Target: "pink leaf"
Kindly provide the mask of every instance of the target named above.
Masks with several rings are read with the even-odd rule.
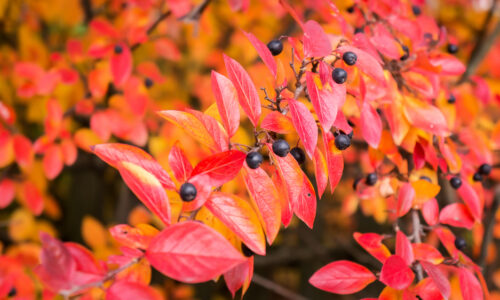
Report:
[[[246,71],[238,62],[224,54],[224,61],[228,75],[237,90],[239,103],[247,115],[255,128],[257,126],[261,113],[261,104],[259,98],[258,93],[250,77]]]
[[[453,203],[444,207],[441,211],[439,217],[439,223],[445,224],[457,227],[461,227],[469,229],[473,229],[472,228],[474,224],[474,220],[472,216],[465,205],[460,203]]]
[[[369,103],[365,101],[362,105],[361,112],[361,128],[363,136],[367,143],[373,148],[378,148],[380,141],[382,133],[382,122],[380,117],[377,112]]]
[[[423,203],[421,211],[424,219],[429,226],[433,226],[438,223],[439,215],[439,207],[436,199],[434,198],[433,198]]]
[[[449,135],[448,125],[446,119],[441,111],[436,107],[430,104],[419,101],[414,101],[408,99],[403,107],[403,110],[406,117],[411,124],[430,133],[435,134],[439,136],[445,136]]]
[[[224,274],[224,280],[234,299],[236,291],[243,287],[242,294],[243,295],[245,294],[246,290],[249,286],[253,275],[254,263],[254,256],[248,258],[245,262],[241,263],[225,273]]]
[[[169,164],[171,168],[174,175],[179,182],[185,182],[191,175],[192,169],[193,169],[191,164],[185,155],[184,151],[179,147],[179,142],[177,141],[172,147],[168,157]]]
[[[252,33],[244,32],[245,35],[249,40],[252,44],[263,61],[270,71],[273,76],[276,77],[277,73],[277,67],[276,62],[270,51],[267,46],[254,36]]]
[[[57,144],[53,144],[48,147],[44,154],[43,163],[43,168],[46,175],[48,179],[53,179],[59,175],[62,170],[64,165],[61,150]]]
[[[113,54],[110,61],[111,74],[113,79],[113,82],[116,87],[120,87],[127,81],[131,74],[132,70],[132,54],[128,46],[122,43],[118,45],[122,48],[122,52],[118,54],[114,53]]]
[[[463,74],[467,68],[465,66],[459,59],[452,55],[442,53],[438,55],[430,58],[429,61],[432,65],[441,67],[440,75],[449,75],[454,76]]]
[[[383,266],[381,271],[379,280],[385,284],[397,290],[402,290],[408,287],[412,282],[415,276],[412,270],[407,266],[405,261],[398,255],[393,255],[386,260]]]
[[[397,213],[399,217],[404,216],[411,209],[416,193],[413,187],[410,183],[406,182],[401,187],[398,194],[397,205]]]
[[[472,187],[466,180],[462,180],[462,184],[457,190],[459,195],[466,205],[475,220],[480,220],[482,219],[484,204],[479,197],[476,191]]]
[[[363,72],[375,79],[380,83],[385,85],[385,78],[383,69],[380,63],[370,54],[362,50],[355,47],[349,46],[343,46],[336,49],[342,54],[349,51],[354,52],[357,56],[357,61],[355,66],[359,68]]]
[[[314,81],[314,76],[312,72],[307,72],[306,75],[307,90],[308,90],[310,98],[319,121],[324,131],[328,132],[335,120],[337,114],[338,108],[337,102],[331,100],[336,100],[325,96],[326,93],[320,93]]]
[[[238,100],[238,96],[236,90],[234,86],[230,80],[224,76],[212,70],[211,78],[212,86],[212,90],[214,95],[216,99],[217,107],[222,120],[222,122],[229,136],[232,137],[236,132],[239,126],[240,118],[240,113],[237,98]]]
[[[7,178],[5,178],[0,181],[0,209],[2,209],[6,207],[11,203],[14,198],[15,192],[15,186],[13,181]]]
[[[406,263],[407,265],[411,266],[414,260],[414,256],[412,246],[406,235],[400,231],[397,231],[396,236],[396,249],[395,254],[400,256]]]
[[[363,266],[346,260],[340,260],[329,264],[316,271],[309,280],[310,284],[322,290],[338,294],[351,294],[360,291],[376,279],[375,275],[369,270]]]
[[[327,186],[328,182],[328,165],[326,160],[324,156],[321,151],[317,148],[316,148],[313,160],[314,168],[315,172],[315,176],[318,192],[318,197],[320,200]]]
[[[304,57],[322,57],[330,55],[332,49],[330,41],[328,35],[324,31],[322,27],[315,21],[310,20],[305,23],[303,28],[304,32],[303,42],[304,46]]]
[[[106,300],[132,300],[136,299],[151,300],[158,300],[162,298],[152,287],[135,282],[130,281],[118,280],[111,285],[106,291]]]
[[[449,281],[446,275],[436,266],[435,265],[425,261],[421,261],[420,263],[424,269],[425,271],[433,281],[436,286],[439,290],[442,296],[446,299],[450,298],[451,289]]]
[[[323,137],[325,143],[326,151],[326,157],[328,169],[330,186],[331,191],[332,195],[341,178],[343,173],[344,165],[344,160],[343,155],[341,150],[337,149],[334,142],[336,140],[331,132],[327,132]]]
[[[478,280],[471,271],[464,267],[459,267],[459,280],[461,292],[463,300],[470,300],[483,299],[483,292],[480,284]]]
[[[193,221],[185,221],[187,222],[178,223],[165,229],[153,239],[149,247],[146,252],[146,257],[153,267],[165,275],[179,281],[190,283],[197,283],[210,280],[228,271],[245,260],[241,253],[234,248],[222,235],[206,225]]]
[[[312,158],[317,144],[318,134],[318,130],[315,119],[310,112],[304,104],[296,100],[290,99],[288,102],[292,119],[292,122],[304,146],[309,157]]]

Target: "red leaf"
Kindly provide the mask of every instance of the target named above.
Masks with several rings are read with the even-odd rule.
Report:
[[[36,215],[40,215],[42,213],[44,206],[44,201],[41,194],[39,189],[37,188],[33,182],[29,181],[23,184],[23,195],[25,202],[26,205],[32,213]]]
[[[222,235],[211,228],[198,222],[191,221],[187,221],[170,226],[164,230],[154,238],[146,252],[146,256],[152,266],[165,275],[179,281],[190,283],[197,283],[207,281],[212,279],[231,269],[246,260],[241,253],[234,248]]]
[[[323,138],[326,145],[326,155],[329,177],[330,187],[330,191],[333,195],[333,193],[340,180],[341,179],[344,167],[344,159],[341,150],[337,149],[335,145],[335,139],[331,133],[329,132],[325,134],[324,133]]]
[[[393,255],[387,259],[384,264],[381,271],[379,280],[385,284],[397,290],[402,290],[408,287],[412,282],[415,276],[412,270],[408,267],[403,259],[398,255]]]
[[[260,255],[265,255],[266,249],[264,233],[261,226],[257,215],[251,206],[248,202],[234,195],[217,192],[211,194],[210,198],[205,203],[205,207],[219,219],[231,230],[254,252]]]
[[[164,188],[156,176],[143,167],[142,165],[127,161],[122,161],[117,167],[124,181],[141,202],[150,210],[154,213],[166,224],[170,224],[170,206],[167,195]]]
[[[438,55],[430,58],[429,57],[429,61],[433,66],[437,66],[441,67],[440,75],[452,75],[450,76],[460,75],[464,73],[466,69],[465,65],[457,58],[452,55],[442,53]]]
[[[183,211],[193,211],[199,208],[204,204],[211,194],[212,190],[211,180],[209,176],[205,174],[201,174],[192,177],[187,181],[192,184],[196,187],[197,191],[196,197],[193,201],[187,202],[183,202]]]
[[[405,100],[403,108],[405,116],[411,124],[427,132],[432,133],[439,136],[445,136],[449,135],[448,125],[444,116],[442,112],[436,107],[427,103],[421,102],[423,101],[413,100],[407,97]]]
[[[285,228],[289,226],[290,223],[293,216],[293,213],[287,190],[286,184],[282,178],[280,174],[278,169],[275,169],[273,174],[272,179],[280,195],[287,195],[280,197],[281,215],[281,221]]]
[[[383,263],[391,256],[390,252],[387,248],[382,242],[383,238],[381,235],[374,233],[366,233],[364,234],[356,232],[353,235],[354,239],[369,253],[378,260]]]
[[[363,72],[375,79],[380,83],[385,85],[385,78],[382,66],[380,64],[373,56],[366,52],[362,50],[355,47],[349,46],[343,46],[336,49],[342,54],[349,51],[354,52],[357,56],[357,61],[355,66],[359,68]]]
[[[316,271],[309,280],[310,284],[322,290],[338,294],[351,294],[360,291],[376,279],[375,275],[369,270],[363,266],[346,260],[340,260],[329,264]]]
[[[286,188],[286,196],[290,204],[293,211],[301,220],[305,222],[308,227],[312,228],[313,226],[316,213],[316,196],[312,185],[307,177],[303,172],[301,168],[291,154],[289,154],[285,157],[280,157],[276,155],[270,150],[270,154],[278,169],[280,177]]]
[[[316,147],[317,143],[318,135],[318,130],[315,119],[307,108],[304,104],[296,100],[290,99],[288,102],[292,119],[292,122],[305,148],[307,155],[312,159],[314,155],[314,151]]]
[[[96,155],[107,163],[116,168],[123,162],[127,162],[132,163],[141,167],[145,170],[154,175],[160,182],[164,188],[168,189],[175,190],[175,185],[169,175],[153,157],[141,149],[131,145],[114,143],[108,144],[101,144],[93,146],[92,150]]]
[[[52,237],[46,233],[41,233],[40,238],[42,242],[42,248],[40,256],[40,265],[36,267],[35,272],[40,278],[46,284],[52,289],[56,291],[63,289],[67,289],[71,288],[71,280],[76,270],[76,264],[67,248],[66,248],[62,242]]]
[[[122,52],[119,54],[113,53],[110,62],[111,73],[113,80],[114,85],[117,87],[121,86],[127,81],[131,74],[132,70],[132,54],[130,50],[127,45],[122,43],[118,45],[122,46]]]
[[[325,190],[328,183],[328,165],[326,160],[324,156],[318,148],[316,148],[313,160],[314,168],[315,172],[315,176],[317,187],[318,193],[318,197],[320,200]]]
[[[463,300],[470,300],[483,299],[483,292],[480,284],[478,280],[471,271],[464,267],[460,267],[458,276],[459,276],[460,287]]]
[[[433,198],[423,203],[422,206],[421,211],[424,219],[429,226],[433,226],[438,223],[439,219],[439,206],[436,199],[434,198]]]
[[[433,281],[436,286],[439,290],[442,296],[446,299],[450,298],[451,288],[449,281],[447,277],[438,267],[433,264],[432,264],[428,262],[422,261],[420,263],[425,271]]]
[[[247,37],[254,47],[263,61],[271,72],[271,73],[275,78],[277,74],[277,67],[276,62],[270,51],[267,46],[254,36],[252,33],[244,32],[245,36]]]
[[[335,99],[331,99],[327,97],[327,93],[321,93],[318,89],[314,81],[313,72],[307,72],[306,75],[307,90],[308,90],[310,98],[319,121],[323,128],[324,132],[328,132],[330,129],[336,118],[337,112],[339,107]]]
[[[305,23],[303,28],[304,32],[303,42],[304,48],[304,57],[322,57],[327,56],[331,54],[332,50],[331,44],[328,35],[324,31],[322,27],[315,21],[310,20]]]
[[[472,216],[465,205],[460,203],[453,203],[444,207],[441,211],[439,217],[439,223],[445,224],[457,227],[463,227],[471,230],[474,224],[474,220]]]
[[[413,155],[413,159],[414,165],[417,170],[422,168],[425,164],[425,153],[424,149],[421,144],[417,142],[415,145]]]
[[[222,120],[222,122],[229,136],[232,137],[236,132],[239,126],[240,118],[240,113],[237,99],[238,95],[234,86],[230,80],[224,76],[212,70],[211,77],[212,91],[216,99],[217,107]]]
[[[7,178],[5,178],[0,181],[0,209],[2,209],[6,207],[11,203],[14,198],[15,192],[15,186],[13,181]]]
[[[198,163],[193,170],[191,176],[202,174],[207,175],[209,179],[209,184],[213,187],[217,187],[233,179],[238,173],[242,167],[246,156],[246,153],[236,150],[231,150],[219,153],[206,158]]]
[[[374,34],[370,39],[371,43],[384,55],[392,59],[398,60],[401,56],[399,43],[395,40],[393,36],[389,33],[385,26],[378,22],[372,29]]]
[[[244,295],[246,291],[250,284],[253,275],[254,265],[254,255],[242,263],[236,266],[230,270],[224,273],[224,279],[228,288],[231,293],[233,298],[234,298],[236,291],[243,287],[242,296]]]
[[[254,126],[257,127],[261,113],[261,105],[257,91],[250,77],[246,71],[238,62],[224,54],[224,61],[228,75],[237,90],[239,102],[245,112]]]
[[[46,150],[44,154],[43,163],[43,168],[47,178],[51,180],[58,176],[62,170],[64,165],[63,163],[63,159],[60,147],[56,144],[54,144],[49,146]]]
[[[106,291],[106,300],[134,300],[138,299],[149,300],[158,300],[162,298],[157,293],[152,287],[135,282],[120,280],[114,282]]]
[[[410,183],[406,182],[401,186],[398,194],[397,205],[397,213],[399,217],[404,216],[411,209],[416,193],[413,187]]]
[[[30,167],[33,161],[34,154],[31,141],[23,135],[17,134],[13,136],[13,144],[16,160],[16,161],[21,168],[25,168]]]
[[[406,235],[400,231],[397,231],[396,236],[396,247],[395,254],[400,256],[406,263],[407,265],[411,266],[414,260],[414,256],[412,246]]]
[[[425,243],[413,243],[412,246],[415,259],[421,262],[424,261],[429,262],[433,264],[437,264],[441,263],[444,259],[444,258],[440,252],[433,246]]]
[[[365,101],[362,105],[361,112],[361,128],[363,136],[367,143],[373,148],[378,148],[380,141],[382,133],[382,122],[380,117],[377,112],[369,103],[370,102]]]
[[[185,182],[191,175],[193,169],[191,164],[185,155],[184,151],[179,147],[179,142],[177,141],[172,147],[168,157],[169,164],[171,168],[174,175],[179,182]]]
[[[287,134],[293,132],[294,128],[290,118],[277,111],[273,111],[266,115],[261,124],[261,128],[278,133],[283,134]]]
[[[281,219],[281,213],[280,196],[273,182],[266,172],[261,168],[251,169],[246,166],[242,170],[242,174],[248,191],[253,201],[267,237],[267,242],[271,245],[279,232]]]
[[[229,138],[227,134],[218,121],[214,118],[199,111],[188,109],[187,111],[197,118],[201,122],[208,132],[213,139],[217,147],[216,149],[219,151],[224,151],[228,150],[228,146]]]
[[[484,203],[479,197],[477,193],[467,181],[463,178],[462,184],[457,191],[461,198],[464,202],[475,220],[481,220],[483,215]]]

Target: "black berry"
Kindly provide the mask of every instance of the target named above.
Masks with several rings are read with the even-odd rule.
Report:
[[[192,184],[188,182],[187,182],[183,184],[182,183],[180,190],[180,196],[183,201],[188,202],[192,201],[196,198],[197,194],[197,190],[195,186]]]
[[[332,72],[332,77],[334,81],[338,84],[344,84],[347,79],[347,73],[344,69],[340,68],[334,68],[334,70]]]
[[[365,181],[366,185],[371,186],[375,185],[378,179],[378,177],[376,173],[374,171],[373,173],[369,173],[366,177]]]
[[[347,122],[351,127],[355,127],[355,125],[351,120],[347,120]]]
[[[250,257],[255,254],[254,253],[251,249],[250,249],[243,243],[241,245],[241,249],[244,256],[246,257]]]
[[[421,13],[421,8],[419,6],[413,5],[412,8],[413,13],[415,16],[419,16]]]
[[[483,177],[482,176],[479,172],[477,172],[473,174],[473,181],[478,182],[478,181],[482,181]]]
[[[348,51],[343,54],[342,58],[346,64],[351,66],[355,64],[357,60],[357,56],[354,52]]]
[[[457,53],[458,51],[458,46],[454,44],[450,44],[452,43],[448,44],[447,49],[448,53],[453,54]]]
[[[274,39],[267,44],[267,46],[273,56],[277,56],[278,55],[282,52],[283,48],[283,45],[281,41],[277,39]]]
[[[304,151],[301,148],[297,147],[293,147],[290,152],[291,154],[299,164],[301,164],[305,162],[306,158]]]
[[[480,175],[484,175],[488,176],[491,172],[492,170],[492,166],[490,164],[484,163],[478,169],[478,173],[482,174]]]
[[[354,34],[360,33],[364,33],[364,29],[361,27],[357,27],[356,29],[355,27]]]
[[[350,146],[351,142],[350,138],[346,135],[342,133],[339,133],[335,138],[334,143],[335,141],[335,146],[340,150],[344,150],[348,148]]]
[[[246,158],[246,162],[249,168],[254,169],[258,168],[262,163],[263,161],[263,157],[259,152],[255,151],[247,154]]]
[[[425,175],[419,177],[421,178],[418,179],[422,180],[425,180],[431,183],[432,183],[431,177],[430,179],[428,176],[423,176]]]
[[[144,83],[144,84],[146,88],[150,88],[152,87],[154,83],[153,80],[149,78],[145,78]]]
[[[400,60],[403,61],[409,58],[409,49],[406,45],[402,45],[402,50],[404,51],[404,55],[400,57]]]
[[[272,149],[275,154],[281,157],[285,157],[290,152],[290,148],[289,143],[282,139],[277,139],[272,145]]]
[[[353,5],[349,7],[345,10],[349,13],[353,13],[355,9],[355,5]]]
[[[451,186],[455,189],[457,189],[462,185],[462,181],[459,177],[455,176],[450,179],[450,182]]]
[[[455,98],[454,94],[450,94],[448,99],[447,100],[448,103],[450,104],[454,104],[456,102],[456,98]]]
[[[17,293],[17,291],[15,287],[12,287],[7,296],[10,297],[15,297]]]
[[[456,237],[455,242],[455,247],[460,250],[463,251],[467,246],[467,244],[464,238],[460,237]]]
[[[120,54],[124,51],[123,50],[122,46],[117,44],[117,45],[114,46],[114,53],[116,54]]]

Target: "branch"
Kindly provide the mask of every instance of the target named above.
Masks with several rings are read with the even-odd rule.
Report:
[[[412,210],[411,214],[413,226],[413,236],[415,243],[421,243],[421,225],[418,210]],[[423,278],[423,272],[422,268],[420,264],[418,264],[414,267],[416,268],[417,276],[417,281],[421,281]]]
[[[84,13],[84,20],[85,24],[89,24],[93,17],[93,13],[91,0],[80,0],[80,4]]]
[[[485,265],[488,252],[489,245],[490,245],[493,239],[493,231],[495,223],[495,217],[498,210],[500,206],[500,185],[496,190],[493,202],[489,214],[485,220],[484,225],[484,231],[480,251],[480,255],[478,260],[478,264],[483,270],[483,275],[485,272]]]
[[[171,11],[169,10],[167,10],[159,16],[157,20],[149,27],[146,33],[149,35],[156,29],[161,22],[171,15]],[[133,45],[132,44],[131,51],[133,51],[134,50],[141,45],[141,43],[137,43]]]
[[[307,300],[309,299],[301,295],[295,293],[276,283],[259,275],[254,273],[252,278],[252,282],[265,288],[290,300]]]
[[[476,70],[500,33],[500,21],[496,24],[492,32],[488,36],[488,29],[492,19],[494,11],[496,8],[497,1],[493,1],[493,3],[486,17],[480,32],[475,46],[471,53],[467,66],[466,70],[460,79],[457,83],[458,84],[464,83]]]
[[[211,0],[204,0],[204,1],[199,4],[199,5],[195,7],[188,13],[179,19],[187,23],[194,23],[198,22],[201,16],[204,11],[208,6],[210,4]]]

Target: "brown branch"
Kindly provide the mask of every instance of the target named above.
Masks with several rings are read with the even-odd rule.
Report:
[[[416,243],[420,243],[422,242],[421,237],[421,227],[420,218],[418,212],[418,210],[412,210],[411,214],[413,227],[413,234],[414,242]],[[423,278],[423,272],[422,268],[420,264],[415,265],[415,266],[417,274],[417,281],[421,281]]]
[[[179,19],[185,22],[198,22],[201,16],[204,11],[208,6],[210,4],[211,0],[204,0],[204,1],[199,4],[199,5],[195,7],[188,13]]]
[[[146,33],[149,35],[156,29],[161,22],[171,15],[171,11],[169,10],[167,10],[159,16],[157,20],[149,27]],[[132,44],[131,48],[132,52],[134,50],[141,45],[141,43],[137,43],[133,45]]]
[[[89,24],[93,17],[93,13],[91,0],[80,0],[80,4],[84,13],[84,22],[85,24]]]
[[[493,202],[488,215],[484,222],[484,230],[478,263],[478,264],[483,270],[483,275],[485,272],[485,265],[488,252],[489,245],[490,245],[493,239],[493,232],[495,221],[496,214],[500,206],[500,185],[496,190]]]
[[[271,291],[284,297],[287,299],[294,300],[308,300],[308,298],[291,291],[288,289],[274,282],[259,275],[254,273],[252,278],[252,282]]]
[[[485,56],[494,43],[496,39],[500,33],[500,21],[496,24],[492,32],[488,36],[488,30],[490,26],[495,8],[496,10],[497,1],[493,1],[492,7],[490,9],[486,17],[481,30],[478,36],[476,44],[471,53],[467,66],[466,70],[460,79],[456,84],[460,84],[466,82],[471,75],[475,73],[476,70],[479,66]]]

